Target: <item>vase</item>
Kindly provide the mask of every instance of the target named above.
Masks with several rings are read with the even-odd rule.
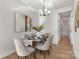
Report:
[[[42,36],[41,35],[41,32],[37,32],[36,35],[38,37]]]

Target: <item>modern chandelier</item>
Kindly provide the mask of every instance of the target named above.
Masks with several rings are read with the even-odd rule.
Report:
[[[46,16],[50,14],[50,10],[47,9],[45,5],[45,0],[44,1],[44,8],[39,10],[40,16]]]

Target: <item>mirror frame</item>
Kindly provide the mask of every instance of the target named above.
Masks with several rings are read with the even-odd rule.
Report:
[[[30,32],[32,29],[32,21],[31,23],[32,20],[30,16],[30,26],[28,31],[16,31],[16,13],[22,14],[18,12],[14,12],[14,32],[18,33],[23,32]],[[27,15],[21,14],[23,15],[29,17]]]

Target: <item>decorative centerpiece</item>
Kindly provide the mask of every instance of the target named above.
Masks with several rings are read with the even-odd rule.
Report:
[[[37,37],[41,36],[41,35],[40,31],[44,29],[44,26],[42,25],[36,25],[32,27],[33,29],[37,31],[36,37],[37,35]]]

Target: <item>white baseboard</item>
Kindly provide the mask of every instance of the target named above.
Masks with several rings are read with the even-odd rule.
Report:
[[[1,59],[15,52],[15,50],[13,50],[9,51],[11,50],[8,51],[4,53],[0,54],[0,59]]]

